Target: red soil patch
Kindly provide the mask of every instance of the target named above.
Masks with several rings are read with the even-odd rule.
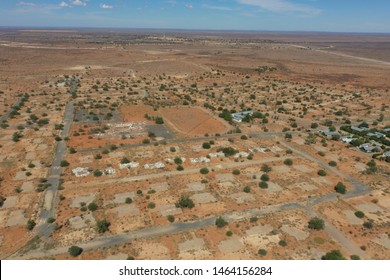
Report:
[[[174,128],[178,131],[185,134],[194,135],[203,135],[207,133],[209,134],[222,133],[226,132],[230,127],[226,124],[212,115],[208,112],[198,107],[181,107],[177,108],[164,108],[160,110],[166,121]]]

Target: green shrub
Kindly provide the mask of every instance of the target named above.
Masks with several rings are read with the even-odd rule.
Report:
[[[209,172],[208,168],[201,168],[200,171],[201,174],[208,174]]]
[[[339,250],[331,250],[333,251],[329,252],[320,258],[323,260],[345,260],[345,259]]]
[[[268,187],[268,183],[264,181],[260,181],[262,182],[259,182],[259,187],[263,189],[267,189]]]
[[[338,182],[334,189],[335,189],[336,192],[341,194],[345,194],[346,193],[346,189],[345,185],[341,182]]]
[[[324,220],[321,219],[317,217],[315,217],[311,219],[308,223],[308,227],[311,229],[317,230],[321,230],[324,229],[325,225]]]
[[[68,250],[69,254],[74,257],[76,257],[80,255],[83,251],[83,249],[77,246],[71,246]]]
[[[354,213],[356,217],[361,218],[361,219],[365,217],[365,216],[364,212],[360,211],[357,211]]]
[[[321,169],[322,170],[320,170],[316,173],[320,176],[326,176],[327,175],[326,171]]]
[[[98,205],[96,203],[92,202],[88,205],[88,209],[91,211],[96,211],[98,209]]]
[[[215,223],[218,228],[221,228],[227,225],[229,223],[225,220],[224,220],[221,216],[217,218]]]
[[[258,254],[262,256],[266,256],[267,254],[267,250],[263,249],[259,249]]]
[[[285,165],[290,166],[294,163],[293,162],[292,159],[286,159],[284,162]]]
[[[191,199],[187,196],[182,195],[178,202],[176,203],[176,207],[179,208],[188,208],[190,209],[194,207],[195,206],[193,200]]]

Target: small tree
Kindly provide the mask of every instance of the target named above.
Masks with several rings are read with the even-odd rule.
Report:
[[[285,160],[284,163],[285,165],[290,166],[294,163],[293,162],[291,158],[290,160],[289,158]]]
[[[211,147],[210,143],[208,142],[206,142],[202,144],[202,148],[205,149],[210,149]]]
[[[65,160],[63,160],[60,162],[60,166],[62,167],[66,167],[69,166],[69,162]]]
[[[125,200],[126,205],[127,204],[131,204],[133,201],[131,197],[127,197]]]
[[[311,229],[318,230],[322,230],[326,227],[325,226],[324,220],[321,219],[317,217],[312,218],[308,223],[308,227]]]
[[[326,171],[321,169],[322,170],[320,170],[316,173],[320,176],[326,176],[327,175]]]
[[[98,209],[98,205],[96,203],[92,202],[88,205],[88,209],[91,211],[96,211]]]
[[[176,165],[177,163],[178,165],[183,163],[183,160],[179,157],[175,157],[174,161]]]
[[[36,225],[36,222],[34,220],[30,219],[29,219],[27,223],[27,229],[31,231]]]
[[[95,170],[93,173],[94,176],[98,177],[102,176],[103,173],[99,170]]]
[[[96,225],[98,233],[103,233],[109,230],[110,223],[105,219],[99,221],[97,221]]]
[[[361,219],[365,217],[365,216],[364,212],[360,211],[357,211],[354,213],[356,217],[361,218]]]
[[[173,223],[175,221],[175,217],[172,215],[168,215],[167,218],[170,223]]]
[[[236,169],[232,171],[232,174],[235,175],[239,175],[240,174],[240,170]]]
[[[335,189],[336,192],[341,194],[345,194],[346,193],[346,189],[345,185],[341,182],[338,182],[334,189]]]
[[[261,167],[261,171],[267,173],[271,171],[272,169],[269,165],[265,164],[264,163]]]
[[[193,200],[191,199],[187,196],[182,195],[178,202],[176,203],[176,207],[179,208],[188,208],[190,209],[194,207],[195,206]]]
[[[259,182],[259,187],[263,189],[267,189],[268,187],[268,183],[264,181],[260,181],[262,182]]]
[[[164,121],[162,117],[158,117],[155,119],[155,123],[158,124],[164,124]]]
[[[126,164],[130,163],[130,160],[128,158],[124,157],[123,157],[120,162],[122,164]]]
[[[267,174],[263,174],[260,179],[265,182],[269,181],[269,175]]]
[[[80,255],[83,251],[84,250],[80,247],[76,246],[71,246],[68,250],[69,254],[74,257],[76,257]]]
[[[258,254],[262,256],[266,256],[267,254],[267,250],[263,249],[259,249]]]
[[[221,216],[217,218],[215,223],[218,228],[221,228],[227,225],[229,223],[225,220],[224,220]]]
[[[331,250],[333,251],[329,252],[320,258],[323,260],[345,260],[345,259],[339,250]]]
[[[208,168],[201,168],[200,171],[201,174],[208,174],[209,172]]]

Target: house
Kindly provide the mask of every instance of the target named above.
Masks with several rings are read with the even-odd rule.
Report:
[[[331,137],[335,136],[339,136],[340,134],[336,131],[331,131],[327,129],[325,130],[319,130],[319,132],[326,136],[331,136]]]
[[[367,153],[369,153],[377,151],[381,151],[381,148],[373,145],[370,143],[365,143],[359,146],[359,148],[363,150]]]
[[[383,153],[383,157],[388,158],[390,158],[390,151],[386,151],[388,152]]]
[[[372,137],[382,138],[386,136],[386,135],[379,132],[376,132],[372,133],[368,133],[367,136]]]
[[[365,127],[361,127],[361,128],[353,126],[351,128],[353,131],[360,132],[368,131],[369,129]]]
[[[342,136],[340,140],[345,143],[350,143],[354,140],[355,140],[357,139],[349,136]]]
[[[390,128],[386,128],[382,130],[384,131],[382,132],[388,133],[386,132],[390,132]]]
[[[235,113],[231,113],[233,114],[231,115],[233,119],[233,121],[238,122],[240,123],[247,115],[251,116],[253,115],[253,111],[252,110],[248,110],[248,111],[239,112]]]

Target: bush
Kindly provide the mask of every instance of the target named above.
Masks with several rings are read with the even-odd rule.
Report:
[[[264,249],[259,249],[258,254],[262,256],[266,256],[267,255],[267,251]]]
[[[233,235],[233,232],[230,230],[229,229],[226,233],[226,235],[230,237],[231,236]]]
[[[329,252],[320,258],[323,260],[345,260],[345,259],[339,250],[331,250],[333,251]]]
[[[210,143],[208,142],[206,142],[202,144],[202,148],[205,149],[210,149],[211,147]]]
[[[287,246],[287,242],[284,240],[280,240],[278,244],[283,247]]]
[[[258,217],[254,216],[250,218],[250,222],[257,222],[258,221]]]
[[[345,185],[341,182],[338,182],[334,189],[335,189],[336,192],[341,194],[345,194],[346,193],[346,189]]]
[[[246,193],[250,193],[251,190],[249,186],[245,186],[243,189],[244,192]]]
[[[249,138],[245,135],[242,135],[240,138],[243,140],[247,140]]]
[[[158,117],[155,119],[155,123],[158,124],[164,124],[164,121],[162,117]]]
[[[128,158],[124,157],[123,157],[120,162],[122,164],[126,164],[130,163],[130,160]]]
[[[195,206],[193,200],[191,199],[187,196],[182,195],[178,202],[176,203],[176,207],[179,208],[188,208],[190,209],[194,207]]]
[[[265,182],[269,181],[269,175],[267,174],[263,174],[260,179]]]
[[[267,173],[271,171],[273,169],[271,167],[266,164],[263,164],[261,167],[261,171]]]
[[[316,173],[320,176],[326,176],[327,174],[325,170],[320,170]]]
[[[178,171],[183,171],[184,169],[185,168],[181,165],[178,165],[176,169]]]
[[[174,147],[170,147],[170,152],[176,152],[176,148]]]
[[[77,246],[71,246],[68,250],[69,254],[74,257],[76,257],[80,255],[83,251],[83,249]]]
[[[109,230],[110,223],[105,219],[99,221],[97,221],[96,225],[98,233],[103,233]]]
[[[65,160],[63,160],[60,162],[60,166],[62,167],[66,167],[69,166],[69,162]]]
[[[6,198],[4,196],[0,196],[0,207],[2,207],[3,206],[5,201],[6,201]]]
[[[47,219],[47,223],[51,223],[50,224],[54,223],[55,219],[54,217],[50,217]]]
[[[236,169],[232,171],[232,174],[235,175],[239,175],[240,174],[240,170]]]
[[[88,205],[88,209],[91,211],[96,211],[98,209],[98,205],[96,203],[92,202]]]
[[[183,160],[179,157],[175,157],[174,161],[176,165],[177,164],[182,164],[183,162]]]
[[[337,162],[333,161],[330,161],[328,164],[330,165],[328,166],[335,167],[337,166]]]
[[[208,168],[201,168],[200,171],[201,174],[208,174],[209,172]]]
[[[27,229],[31,231],[36,225],[36,222],[35,221],[30,219],[29,221],[28,219],[27,225]]]
[[[360,218],[364,218],[365,216],[364,212],[360,211],[357,211],[354,213],[356,217]]]
[[[373,221],[366,221],[368,222],[364,222],[363,225],[365,228],[369,229],[373,228]]]
[[[99,177],[103,175],[103,173],[99,170],[95,170],[93,173],[94,176]]]
[[[352,260],[361,260],[361,258],[357,255],[351,255],[350,258]]]
[[[225,220],[224,220],[221,216],[217,218],[215,223],[218,228],[221,228],[227,225],[229,223]]]
[[[308,227],[311,229],[318,230],[323,230],[325,226],[324,220],[321,219],[317,217],[312,218],[308,223]]]
[[[170,223],[173,223],[175,221],[175,217],[172,215],[168,215],[167,218]]]
[[[154,202],[150,202],[148,205],[148,208],[153,209],[157,206],[156,205]]]
[[[262,181],[259,183],[259,187],[263,189],[267,189],[268,187],[268,183],[264,181]]]
[[[284,162],[285,165],[290,166],[294,163],[293,162],[292,159],[286,159]]]

